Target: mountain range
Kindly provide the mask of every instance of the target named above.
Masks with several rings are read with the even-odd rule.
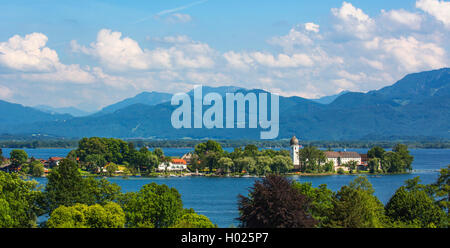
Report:
[[[37,105],[32,107],[34,108],[41,111],[52,114],[66,114],[71,115],[74,117],[78,117],[90,115],[92,113],[84,111],[74,107],[65,107],[57,108],[45,105]]]
[[[410,74],[390,86],[365,93],[345,92],[322,99],[311,100],[299,97],[280,97],[280,127],[279,138],[288,138],[293,135],[308,140],[354,140],[389,139],[393,137],[428,137],[450,139],[450,68],[443,69]],[[106,107],[97,113],[88,116],[76,117],[64,114],[48,113],[16,104],[0,101],[0,133],[21,134],[26,133],[43,134],[68,137],[80,137],[93,136],[129,138],[194,139],[212,138],[221,139],[259,139],[260,129],[205,129],[174,129],[170,123],[172,111],[179,106],[170,106],[171,93],[145,92],[136,96]],[[257,89],[250,90],[237,87],[224,86],[219,88],[203,87],[203,93],[216,92],[223,96],[226,93],[241,92],[245,94],[252,92],[256,93],[265,91]],[[192,97],[192,91],[187,93]]]

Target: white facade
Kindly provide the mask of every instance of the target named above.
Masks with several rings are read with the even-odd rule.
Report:
[[[356,161],[358,166],[359,165],[363,163],[362,162],[361,155],[355,152],[342,152],[326,151],[325,154],[327,158],[327,162],[333,162],[335,170],[342,169],[346,171],[350,170],[344,165],[351,161]]]
[[[185,164],[181,164],[169,162],[164,162],[158,165],[158,171],[182,171],[187,170],[187,165]]]
[[[291,145],[291,151],[290,149],[291,156],[294,166],[298,166],[300,165],[299,156],[299,145],[297,144],[293,144],[295,145]]]
[[[293,163],[294,166],[299,166],[300,164],[299,155],[299,151],[300,147],[298,139],[294,136],[293,136],[290,141],[290,153]]]

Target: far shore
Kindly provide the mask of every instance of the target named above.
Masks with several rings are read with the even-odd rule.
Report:
[[[221,178],[264,178],[265,176],[252,175],[248,174],[242,175],[219,175],[213,174],[195,173],[187,172],[189,173],[177,174],[163,174],[142,176],[138,175],[117,175],[111,176],[95,174],[84,174],[83,177],[109,178],[120,178],[124,179],[137,178],[145,179],[162,178],[167,178],[190,177],[198,177]],[[372,173],[366,172],[348,173],[348,172],[340,174],[338,173],[299,173],[301,172],[283,174],[283,176],[290,177],[315,177],[338,176],[381,176],[400,175],[413,174],[414,170],[410,172],[392,173]],[[27,176],[30,178],[36,178],[36,177]],[[44,178],[47,176],[37,177],[40,178]],[[440,170],[436,170],[437,172]]]

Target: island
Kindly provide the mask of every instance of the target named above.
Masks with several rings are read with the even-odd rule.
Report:
[[[124,176],[166,177],[197,176],[241,177],[263,177],[269,174],[290,175],[309,175],[360,174],[379,174],[406,173],[412,171],[413,156],[409,153],[407,144],[396,144],[390,152],[379,146],[372,147],[365,155],[352,151],[337,151],[320,149],[310,145],[303,146],[295,136],[290,140],[288,149],[282,149],[259,148],[253,144],[237,147],[231,152],[224,150],[219,142],[212,140],[196,144],[193,149],[180,157],[166,156],[161,148],[151,148],[144,146],[138,148],[131,142],[113,138],[90,137],[81,139],[78,143],[78,147],[70,152],[67,157],[29,158],[27,153],[23,150],[17,149],[11,151],[9,159],[4,158],[0,152],[1,162],[0,169],[7,172],[17,172],[36,177],[45,176],[64,159],[68,159],[77,163],[79,169],[83,176]]]

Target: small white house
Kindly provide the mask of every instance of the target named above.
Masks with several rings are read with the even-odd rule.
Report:
[[[167,162],[163,162],[158,165],[158,171],[182,171],[187,170],[187,164],[186,160],[182,159],[172,159],[171,161]]]

